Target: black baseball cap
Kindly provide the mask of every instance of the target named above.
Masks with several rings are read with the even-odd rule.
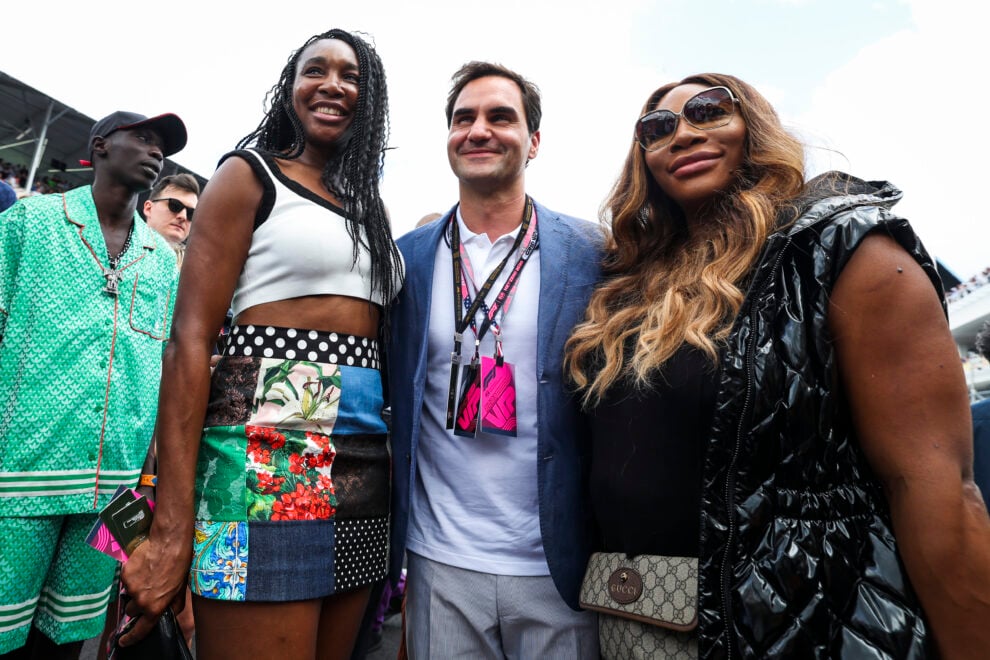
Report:
[[[128,130],[143,127],[151,128],[163,138],[163,156],[168,157],[182,150],[187,143],[187,133],[184,124],[177,115],[170,113],[163,114],[150,118],[138,113],[123,111],[117,111],[96,122],[90,132],[88,147],[91,153],[93,142],[96,137],[106,137],[119,130]],[[80,160],[80,164],[87,167],[92,165],[90,160]]]

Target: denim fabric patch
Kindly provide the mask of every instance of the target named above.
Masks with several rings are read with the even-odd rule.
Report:
[[[288,521],[284,522],[249,522],[251,541],[250,565],[251,571],[247,599],[253,601],[282,601],[320,598],[335,592],[334,565],[335,525],[333,521]]]
[[[340,366],[340,377],[342,393],[333,434],[352,434],[363,433],[368,434],[387,433],[387,427],[381,415],[384,406],[381,375],[377,370],[356,367]]]

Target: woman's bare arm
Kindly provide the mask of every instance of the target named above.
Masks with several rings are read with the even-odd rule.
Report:
[[[158,475],[156,511],[148,540],[137,547],[122,570],[122,580],[140,610],[147,614],[122,641],[128,644],[143,637],[170,602],[181,608],[187,572],[190,564],[193,527],[193,494],[196,463],[210,384],[210,358],[214,341],[223,321],[251,242],[256,210],[260,204],[263,189],[246,162],[234,156],[223,163],[206,187],[201,197],[181,273],[170,340],[164,355],[156,433],[158,444]]]
[[[921,267],[892,238],[876,232],[865,239],[843,271],[834,290],[829,310],[829,326],[835,338],[840,373],[851,405],[855,427],[868,460],[883,484],[891,507],[895,535],[906,569],[928,618],[943,658],[990,658],[990,519],[972,477],[972,430],[967,391],[959,356],[935,291]]]

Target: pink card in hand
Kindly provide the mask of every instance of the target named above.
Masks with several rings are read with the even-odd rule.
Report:
[[[123,562],[127,560],[127,556],[105,524],[102,520],[99,518],[87,537],[87,543],[99,551],[104,553],[117,560]]]
[[[511,364],[503,361],[500,365],[494,357],[481,357],[481,384],[480,421],[481,432],[512,436],[517,436],[516,401],[513,368]]]
[[[98,517],[96,522],[87,537],[86,542],[95,549],[121,562],[126,562],[128,558],[127,554],[103,519]],[[114,501],[124,490],[131,490],[130,495],[135,499],[145,499],[135,490],[119,486],[112,499]],[[154,507],[154,501],[148,501],[149,508],[153,511]]]

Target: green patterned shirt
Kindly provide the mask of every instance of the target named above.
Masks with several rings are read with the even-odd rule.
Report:
[[[176,256],[164,240],[135,213],[132,241],[119,261],[118,295],[107,293],[109,260],[91,189],[88,185],[65,193],[25,198],[0,215],[0,517],[60,515],[90,511],[103,506],[119,485],[135,486],[153,433],[163,350],[167,338],[178,275]]]

